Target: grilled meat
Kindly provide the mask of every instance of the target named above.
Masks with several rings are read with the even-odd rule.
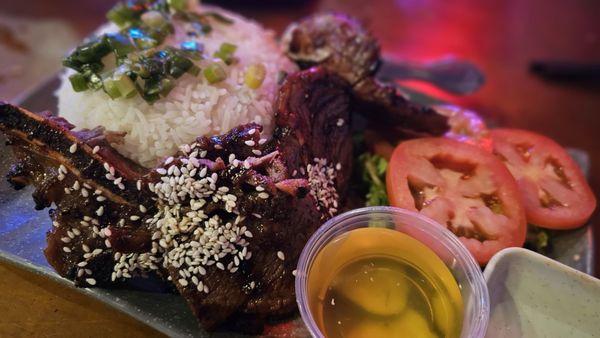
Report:
[[[280,91],[277,102],[276,129],[272,140],[261,139],[262,126],[255,124],[242,125],[221,136],[199,138],[191,144],[182,145],[179,152],[152,169],[141,168],[117,153],[107,139],[118,140],[119,136],[100,129],[75,132],[69,122],[46,113],[38,115],[6,103],[0,103],[0,130],[6,134],[18,160],[7,177],[16,189],[33,184],[36,209],[57,206],[49,211],[54,225],[47,235],[46,258],[59,274],[74,281],[79,286],[108,286],[125,281],[134,276],[154,275],[170,281],[186,300],[203,327],[214,330],[229,319],[244,318],[250,328],[260,329],[267,317],[288,315],[295,310],[294,281],[293,273],[299,255],[308,238],[322,222],[337,213],[344,196],[344,187],[350,175],[352,151],[348,123],[337,123],[349,120],[350,90],[345,81],[321,69],[312,69],[289,76]]]
[[[446,118],[430,108],[418,105],[409,101],[394,85],[381,83],[374,78],[381,59],[380,50],[377,40],[356,20],[343,14],[335,13],[318,13],[289,26],[284,33],[282,41],[287,54],[303,69],[316,65],[320,65],[343,78],[351,84],[359,106],[357,111],[367,117],[376,127],[391,131],[396,135],[400,134],[408,137],[434,135],[441,135],[449,129]]]

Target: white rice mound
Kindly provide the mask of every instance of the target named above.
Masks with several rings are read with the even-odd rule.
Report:
[[[149,105],[139,94],[129,99],[111,99],[103,90],[74,93],[68,78],[74,72],[68,69],[62,76],[62,83],[57,92],[59,114],[81,129],[102,126],[110,131],[125,132],[124,143],[112,145],[122,154],[146,167],[154,166],[158,160],[174,154],[180,145],[193,142],[196,137],[222,134],[241,124],[255,122],[263,125],[266,137],[272,132],[273,106],[277,88],[277,79],[279,71],[292,72],[296,70],[295,66],[283,53],[276,41],[273,32],[266,30],[257,23],[218,8],[198,5],[197,11],[218,11],[235,22],[230,25],[211,20],[213,30],[208,34],[194,38],[186,35],[186,26],[176,27],[176,32],[165,43],[178,47],[181,42],[194,39],[204,45],[205,55],[212,55],[224,41],[238,46],[234,56],[238,58],[238,63],[223,67],[227,73],[227,79],[219,83],[209,84],[201,73],[196,77],[186,74],[176,80],[176,87],[165,97]],[[266,77],[261,87],[255,90],[245,86],[243,78],[246,67],[261,62],[266,68]],[[101,29],[102,32],[117,31],[117,27],[111,24]],[[213,60],[203,60],[196,63],[202,69],[203,64]]]

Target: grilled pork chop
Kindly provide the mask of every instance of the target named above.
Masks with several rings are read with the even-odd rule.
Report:
[[[239,330],[260,329],[266,318],[290,314],[295,310],[293,273],[300,253],[308,238],[323,221],[336,214],[342,207],[345,192],[343,188],[350,176],[352,157],[349,123],[350,109],[350,88],[344,80],[322,69],[310,69],[288,77],[281,88],[277,101],[276,129],[272,140],[261,139],[262,126],[255,124],[242,125],[221,136],[198,138],[195,142],[181,146],[180,151],[152,169],[141,168],[116,152],[110,144],[120,137],[99,129],[76,132],[68,122],[49,113],[35,114],[6,103],[0,103],[0,130],[6,134],[17,160],[8,174],[8,181],[18,189],[30,184],[36,188],[33,194],[37,209],[56,206],[49,210],[53,226],[47,235],[46,258],[59,274],[74,281],[79,286],[109,286],[126,281],[133,276],[157,276],[171,282],[186,300],[204,328],[211,330],[230,320],[242,318],[252,324]]]

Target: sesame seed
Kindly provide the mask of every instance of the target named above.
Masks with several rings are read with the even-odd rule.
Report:
[[[74,235],[78,236],[81,235],[81,231],[79,229],[75,228],[73,228],[72,231],[74,234]]]
[[[124,190],[125,188],[125,187],[123,183],[120,183],[119,182],[118,187],[120,190]]]
[[[277,257],[281,260],[285,260],[285,256],[283,252],[282,251],[278,251],[277,253]]]
[[[86,278],[85,280],[88,284],[92,285],[96,285],[96,280],[92,278]]]
[[[217,268],[221,269],[222,270],[226,269],[225,268],[224,266],[221,262],[217,262],[216,264]]]
[[[222,150],[223,148],[221,145],[217,144],[216,145],[215,143],[214,148],[218,150]]]
[[[61,240],[63,243],[67,243],[71,242],[71,238],[69,237],[62,237]]]
[[[105,207],[101,206],[96,210],[96,215],[98,216],[102,216],[104,212],[104,208]]]
[[[252,152],[254,154],[258,156],[262,155],[262,152],[261,151],[257,149],[253,149]]]
[[[121,183],[122,179],[122,177],[118,177],[120,178],[116,178],[113,182],[115,185],[119,185],[117,184]]]
[[[157,170],[156,168],[157,173],[161,174],[162,175],[166,175],[167,173],[166,169],[162,168],[158,168]]]
[[[188,284],[187,280],[182,278],[183,279],[179,279],[178,281],[180,285],[184,287],[188,285]]]
[[[75,181],[72,187],[73,190],[79,190],[80,188],[80,186],[79,181]]]
[[[174,158],[173,157],[169,157],[165,160],[164,164],[167,165],[173,162]]]
[[[255,142],[252,140],[246,140],[244,143],[248,146],[252,147],[255,146]]]
[[[139,179],[136,183],[137,190],[140,191],[141,191],[142,187],[142,181],[140,180]]]
[[[293,276],[296,276],[297,274],[297,270],[293,270],[292,273]]]
[[[105,239],[105,245],[107,248],[111,248],[111,243],[109,239]]]
[[[147,208],[143,205],[140,204],[139,207],[140,212],[145,213],[147,212]]]
[[[101,149],[100,148],[99,146],[95,146],[92,151],[93,154],[99,153],[97,152]]]
[[[343,120],[345,119],[339,118],[336,123],[337,126],[339,127],[343,126],[345,121]]]
[[[87,198],[89,195],[88,191],[84,188],[82,190],[81,188],[81,193],[83,197]]]
[[[80,223],[82,226],[89,227],[90,224],[86,221],[80,221]]]
[[[85,244],[82,244],[82,248],[84,252],[89,252],[90,250],[89,246]]]
[[[80,262],[76,265],[79,267],[85,267],[88,263],[87,261],[83,261],[81,262]]]
[[[251,238],[253,237],[252,233],[250,231],[246,230],[244,233],[245,236]]]
[[[112,174],[108,173],[105,175],[106,179],[107,179],[111,181],[113,181],[115,178]]]
[[[69,149],[70,154],[71,153],[75,153],[77,150],[77,143],[75,143],[71,145]]]
[[[69,253],[71,252],[71,249],[67,247],[64,247],[62,248],[64,252]]]
[[[258,194],[258,197],[262,199],[266,199],[269,198],[269,194],[265,192],[262,192]]]
[[[95,199],[99,202],[102,202],[106,200],[107,199],[103,196],[99,196]]]
[[[136,221],[140,219],[140,217],[136,215],[132,215],[130,218],[131,221]]]
[[[229,163],[233,163],[234,159],[235,161],[235,156],[234,154],[230,154],[228,160]]]
[[[258,145],[263,145],[267,140],[268,139],[262,138],[261,138],[258,143],[260,144]]]
[[[109,172],[110,170],[110,165],[106,162],[104,162],[103,166],[105,170],[105,171]]]
[[[59,181],[60,181],[64,180],[65,176],[64,174],[60,173],[57,177]]]
[[[261,192],[265,190],[264,187],[260,186],[257,186],[255,187],[256,191]]]

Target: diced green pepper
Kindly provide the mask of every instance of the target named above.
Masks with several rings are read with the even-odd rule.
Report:
[[[225,80],[227,75],[224,69],[218,64],[215,63],[208,66],[208,67],[203,70],[203,75],[211,85],[212,84]]]
[[[68,77],[73,89],[75,92],[79,92],[87,90],[88,88],[87,82],[85,78],[82,74],[76,73]]]

